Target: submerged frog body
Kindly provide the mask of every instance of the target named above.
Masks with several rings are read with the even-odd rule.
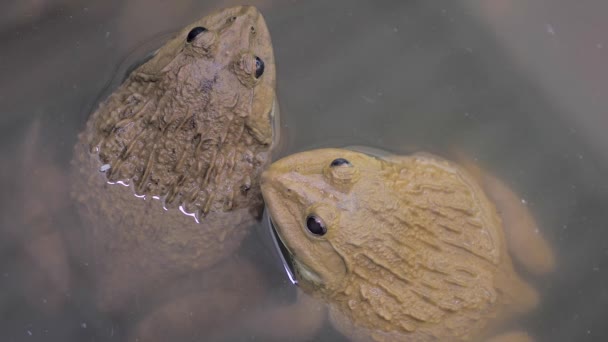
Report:
[[[484,183],[456,164],[428,154],[378,157],[345,149],[323,149],[294,154],[276,162],[262,175],[262,190],[268,211],[280,239],[285,246],[296,278],[304,291],[328,303],[331,321],[337,329],[354,340],[405,341],[468,340],[488,337],[500,321],[516,313],[528,311],[537,305],[538,293],[515,272],[509,252],[522,256],[518,260],[531,271],[541,273],[550,271],[555,263],[548,246],[536,232],[528,213],[520,206],[500,206],[502,216],[513,215],[515,219],[505,217],[504,221],[516,225],[524,222],[527,226],[505,227],[490,198],[497,198],[501,205],[507,199],[512,202],[516,197],[496,179],[489,183],[492,194],[487,194],[479,183]],[[497,337],[496,341],[527,341],[530,337],[523,332],[512,332]],[[529,242],[513,246],[512,242],[523,238]],[[503,229],[518,232],[505,234]]]
[[[152,58],[134,70],[114,93],[110,95],[90,117],[75,147],[73,193],[81,206],[92,253],[99,264],[98,281],[106,307],[121,303],[125,294],[143,287],[142,283],[168,275],[200,270],[209,267],[236,249],[252,224],[261,216],[262,202],[259,183],[260,173],[270,161],[270,153],[276,139],[275,65],[270,36],[262,15],[253,7],[241,6],[221,10],[187,26],[155,53]]]

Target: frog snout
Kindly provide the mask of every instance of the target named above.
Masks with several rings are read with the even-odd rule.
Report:
[[[266,186],[269,184],[273,177],[272,172],[269,172],[269,170],[266,170],[262,172],[260,179],[260,183],[262,187]]]
[[[243,10],[241,11],[245,14],[243,15],[247,15],[251,17],[255,17],[259,16],[260,12],[258,10],[255,6],[243,6]]]
[[[276,192],[283,193],[289,188],[285,181],[285,177],[279,172],[277,172],[271,168],[262,173],[261,178],[261,182],[262,192],[267,191],[271,189]]]
[[[277,170],[270,169],[263,172],[261,179],[261,187],[262,193],[266,202],[279,202],[277,203],[292,201],[295,199],[299,203],[306,194],[306,189],[298,185],[297,181],[292,178],[293,174],[281,172]]]

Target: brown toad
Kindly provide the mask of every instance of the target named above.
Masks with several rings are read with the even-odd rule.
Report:
[[[240,6],[220,10],[187,26],[155,53],[152,58],[134,70],[114,93],[110,95],[90,117],[75,147],[73,193],[80,205],[83,219],[88,227],[86,240],[99,268],[96,272],[102,306],[110,308],[121,304],[127,294],[145,289],[160,279],[209,267],[236,249],[255,221],[259,219],[263,205],[259,185],[259,174],[270,161],[270,153],[277,139],[276,131],[275,64],[270,35],[263,17],[254,7]]]
[[[291,155],[274,163],[262,174],[262,192],[277,234],[286,248],[291,267],[302,290],[328,303],[331,322],[341,332],[354,340],[403,341],[468,340],[488,337],[499,322],[512,315],[530,310],[538,304],[538,293],[515,272],[509,251],[531,272],[540,274],[553,270],[554,260],[550,248],[537,232],[533,219],[510,190],[495,178],[468,171],[449,161],[427,154],[379,157],[344,149],[321,149]],[[526,341],[531,338],[524,332],[511,332],[495,337],[495,341]]]

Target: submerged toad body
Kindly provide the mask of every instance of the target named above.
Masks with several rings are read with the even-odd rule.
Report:
[[[531,217],[512,192],[495,178],[479,175],[478,179],[458,165],[428,154],[377,157],[345,149],[322,149],[292,155],[276,162],[262,175],[262,190],[270,216],[280,239],[285,246],[297,280],[304,291],[328,302],[331,321],[338,330],[355,340],[402,341],[467,340],[487,337],[500,320],[531,309],[538,303],[538,294],[514,270],[509,251],[532,273],[544,273],[553,269],[554,263],[550,248],[536,231]],[[496,341],[526,341],[530,338],[524,332],[513,332],[498,336]],[[494,204],[499,205],[499,216]]]
[[[262,201],[259,185],[259,175],[270,160],[270,153],[276,139],[275,64],[269,32],[261,14],[253,7],[241,6],[221,10],[187,26],[155,53],[151,59],[134,70],[123,83],[90,117],[75,148],[74,164],[75,170],[74,193],[83,210],[83,218],[90,228],[93,254],[101,264],[100,289],[124,286],[123,293],[133,287],[143,286],[133,279],[144,274],[149,280],[170,270],[180,272],[202,269],[212,265],[235,249],[262,211]],[[111,301],[120,303],[120,295],[113,293]]]

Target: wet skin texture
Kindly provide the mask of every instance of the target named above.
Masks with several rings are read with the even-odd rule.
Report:
[[[253,7],[241,6],[221,10],[187,26],[168,42],[148,61],[133,71],[119,88],[105,100],[89,119],[75,147],[73,194],[79,204],[86,229],[87,252],[92,253],[96,264],[101,306],[110,309],[119,307],[130,293],[143,290],[145,283],[209,267],[236,249],[252,224],[261,216],[262,200],[259,185],[259,175],[270,161],[270,154],[275,138],[273,121],[275,117],[275,64],[269,32],[261,14]]]
[[[553,270],[554,260],[550,248],[538,233],[533,218],[504,184],[472,167],[470,172],[452,162],[427,154],[377,157],[345,149],[322,149],[292,155],[276,162],[262,175],[262,190],[267,207],[281,239],[289,251],[300,286],[306,292],[328,303],[330,318],[334,326],[345,335],[355,340],[404,341],[468,340],[491,337],[491,330],[507,317],[533,309],[538,303],[538,293],[515,272],[509,252],[530,272],[540,274]],[[495,341],[530,341],[530,337],[524,332],[509,332],[494,337]],[[512,244],[523,239],[528,243]],[[495,204],[500,205],[498,213]]]

